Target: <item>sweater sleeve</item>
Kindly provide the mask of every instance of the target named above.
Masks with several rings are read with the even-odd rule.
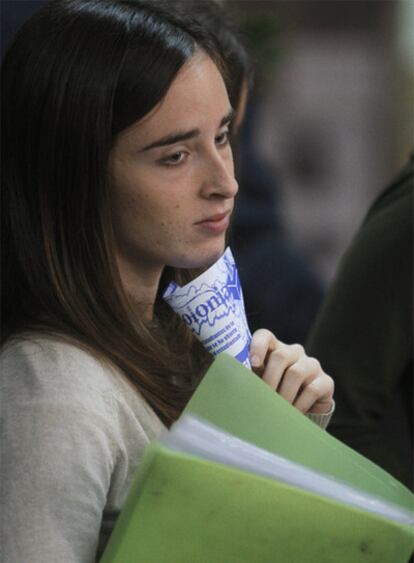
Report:
[[[84,361],[55,357],[32,345],[23,351],[4,353],[1,360],[2,373],[1,396],[2,435],[1,492],[2,517],[1,524],[1,560],[5,563],[29,562],[38,563],[61,561],[67,563],[89,563],[94,561],[102,518],[116,458],[120,453],[117,443],[115,418],[110,399],[95,383],[103,366],[86,354]]]
[[[335,403],[336,402],[332,401],[332,405],[330,409],[327,413],[306,413],[307,418],[325,430],[327,427],[330,421],[335,410]]]

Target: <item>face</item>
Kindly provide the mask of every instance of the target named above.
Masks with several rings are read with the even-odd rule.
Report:
[[[216,66],[207,55],[198,53],[184,65],[176,77],[162,102],[144,118],[119,134],[110,157],[109,169],[114,192],[115,229],[118,259],[121,271],[126,268],[130,272],[162,271],[165,265],[181,268],[192,268],[206,266],[214,262],[224,250],[225,236],[237,191],[228,132],[232,112],[223,80]]]

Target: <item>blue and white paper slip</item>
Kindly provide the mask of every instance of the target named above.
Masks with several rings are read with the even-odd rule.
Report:
[[[210,353],[215,357],[222,352],[226,352],[250,369],[249,354],[251,335],[247,322],[241,286],[235,261],[230,248],[227,248],[221,258],[202,274],[183,287],[171,282],[163,293],[163,298],[183,320]]]

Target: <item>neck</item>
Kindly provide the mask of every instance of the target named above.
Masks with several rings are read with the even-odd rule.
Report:
[[[118,259],[118,264],[122,285],[131,303],[134,310],[142,318],[149,321],[153,320],[154,312],[154,305],[163,268],[158,267],[142,269],[135,268],[121,259]]]

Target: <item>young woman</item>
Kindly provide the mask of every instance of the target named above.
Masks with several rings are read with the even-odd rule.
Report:
[[[222,253],[237,190],[228,131],[233,113],[223,78],[227,72],[215,41],[196,21],[174,12],[173,2],[105,0],[54,0],[23,26],[5,57],[2,75],[3,226],[1,396],[3,462],[1,470],[3,520],[1,544],[5,561],[85,563],[100,557],[147,443],[177,418],[212,360],[158,296],[166,280],[186,281],[196,272],[211,265]],[[332,409],[333,382],[316,360],[307,357],[301,347],[282,344],[270,331],[258,330],[252,338],[251,358],[255,371],[287,400],[324,427]]]

